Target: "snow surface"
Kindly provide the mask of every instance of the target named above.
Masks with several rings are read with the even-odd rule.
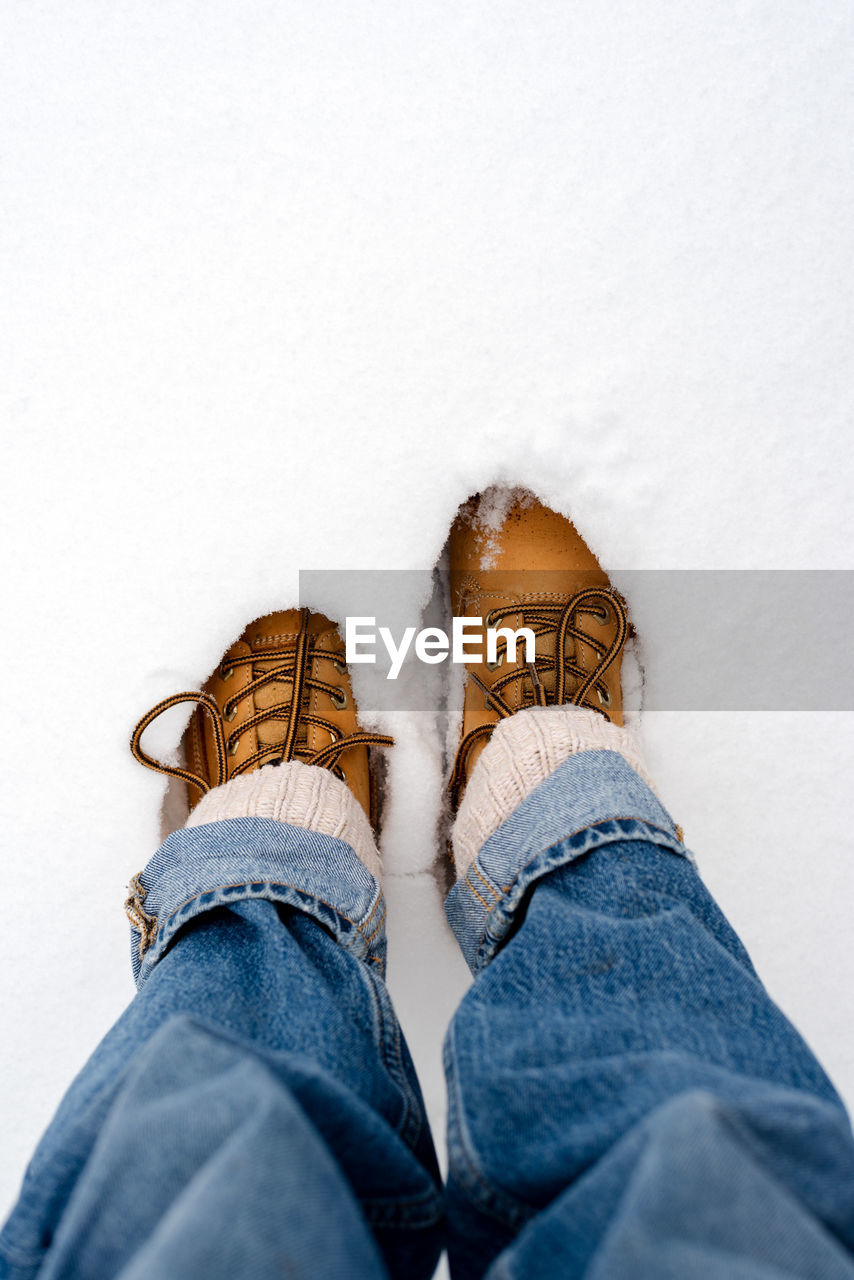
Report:
[[[854,11],[846,0],[578,2],[265,0],[9,2],[1,10],[4,354],[2,725],[4,833],[0,891],[3,1140],[0,1201],[11,1204],[24,1163],[71,1076],[132,995],[123,887],[157,847],[164,782],[132,763],[126,740],[134,720],[164,693],[197,686],[250,618],[294,602],[300,568],[431,568],[459,502],[489,483],[524,484],[573,517],[607,568],[851,568],[852,291]],[[774,995],[814,1046],[848,1101],[854,1101],[851,785],[854,733],[850,714],[647,713],[643,723],[653,774]],[[443,765],[443,727],[429,710],[385,715],[396,737],[383,839],[390,913],[390,983],[441,1139],[440,1038],[468,976],[443,919],[434,867]]]

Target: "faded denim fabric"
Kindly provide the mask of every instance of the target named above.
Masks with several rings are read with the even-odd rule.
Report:
[[[29,1166],[18,1204],[0,1236],[0,1277],[143,1277],[221,1280],[287,1275],[319,1277],[430,1276],[441,1249],[443,1209],[439,1173],[417,1081],[382,979],[385,951],[384,900],[376,881],[344,842],[266,819],[244,818],[180,831],[169,838],[142,873],[143,910],[156,921],[156,933],[140,964],[138,932],[131,935],[138,994],[74,1082]]]
[[[142,956],[138,932],[132,932],[132,968],[140,986],[180,930],[188,922],[213,907],[260,898],[296,908],[312,916],[358,959],[366,959],[384,973],[386,952],[384,899],[379,884],[345,841],[273,820],[244,817],[177,831],[167,838],[139,878],[145,891],[142,907],[157,923],[156,937]]]
[[[854,1280],[854,1142],[842,1104],[806,1045],[768,997],[737,938],[704,887],[668,813],[619,755],[594,751],[568,759],[493,835],[447,900],[447,915],[476,978],[453,1020],[444,1048],[449,1097],[447,1222],[420,1091],[384,985],[384,902],[378,885],[344,842],[264,819],[239,819],[175,833],[152,859],[138,883],[146,933],[132,935],[138,994],[71,1087],[28,1170],[18,1204],[0,1235],[0,1277],[223,1279],[278,1276],[427,1280],[447,1239],[454,1280],[619,1280],[638,1277],[762,1280],[801,1277]]]
[[[805,1043],[766,994],[743,947],[703,885],[667,811],[621,757],[605,750],[572,756],[533,793],[487,841],[470,872],[449,894],[447,914],[476,978],[454,1018],[444,1047],[449,1098],[449,1243],[454,1280],[512,1280],[643,1277],[778,1280],[783,1277],[854,1278],[854,1143],[843,1105]]]
[[[652,792],[618,752],[598,750],[572,756],[533,792],[486,842],[466,874],[453,887],[446,902],[446,915],[469,965],[475,974],[493,957],[512,928],[516,912],[532,884],[550,870],[615,841],[638,838],[691,858],[678,838],[674,822]]]

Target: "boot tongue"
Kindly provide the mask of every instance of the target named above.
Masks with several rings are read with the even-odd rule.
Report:
[[[269,672],[275,668],[285,666],[291,674],[295,669],[296,649],[302,619],[297,609],[267,615],[248,628],[244,638],[256,658],[252,665],[253,678]],[[293,678],[287,677],[269,682],[258,689],[254,696],[255,710],[261,712],[277,706],[281,718],[267,720],[258,725],[256,731],[259,749],[282,745],[286,732],[286,720],[292,696]],[[312,639],[333,625],[324,615],[310,614],[308,622],[309,634]],[[307,750],[308,730],[305,722],[300,722],[294,749],[299,753]],[[302,711],[308,710],[311,695],[304,695]],[[287,655],[270,651],[283,648],[289,651]],[[311,675],[311,662],[306,673]]]
[[[268,673],[277,667],[286,666],[290,671],[294,670],[298,620],[285,615],[274,615],[265,621],[263,629],[249,638],[250,648],[259,655],[252,665],[252,677],[257,678]],[[293,683],[289,677],[269,682],[257,690],[254,696],[255,710],[261,712],[277,706],[282,717],[287,715],[292,695]],[[286,720],[277,718],[264,721],[256,727],[259,749],[282,745],[286,731]],[[292,652],[288,655],[268,653],[273,644],[283,645]],[[306,738],[304,725],[299,727],[297,746],[304,746]]]

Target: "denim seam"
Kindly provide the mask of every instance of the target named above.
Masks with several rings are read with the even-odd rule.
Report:
[[[375,938],[382,928],[385,922],[386,916],[386,912],[384,911],[377,926],[370,935],[365,935],[364,930],[364,926],[352,921],[351,922],[363,936],[368,944]],[[343,917],[341,918],[349,919],[348,917],[344,916],[342,912],[337,913]]]
[[[629,815],[609,815],[563,835],[535,854],[518,869],[511,884],[506,887],[503,895],[498,895],[492,904],[488,905],[473,887],[467,875],[466,882],[485,907],[487,912],[475,954],[476,964],[480,967],[488,930],[490,917],[497,906],[518,884],[527,869],[539,859],[551,853],[563,843],[580,835],[587,831],[593,831],[612,822],[631,822],[640,827],[660,832],[667,837],[669,841],[676,842],[673,833],[655,823]],[[586,853],[593,852],[608,843],[614,843],[619,839],[634,838],[621,833],[621,837],[615,837],[593,848],[579,849],[573,852],[563,865],[567,865]],[[524,886],[525,890],[543,876],[556,869],[556,867],[548,867],[543,869],[542,873]],[[671,843],[668,847],[675,853],[680,853]],[[638,835],[635,839],[643,839]],[[686,856],[683,852],[680,856]]]
[[[447,1033],[444,1054],[447,1080],[448,1110],[447,1136],[448,1140],[449,1171],[466,1191],[472,1202],[479,1210],[513,1230],[517,1230],[526,1224],[536,1212],[535,1208],[518,1200],[505,1190],[496,1186],[489,1180],[479,1164],[466,1121],[456,1064],[456,1055],[452,1048],[454,1034],[453,1025]]]
[[[399,1024],[395,1018],[393,1022],[394,1052],[394,1072],[399,1082],[400,1087],[404,1090],[407,1101],[407,1114],[400,1130],[401,1135],[413,1150],[421,1133],[422,1122],[415,1094],[407,1077],[402,1057],[401,1032]]]
[[[334,913],[354,926],[368,942],[379,932],[385,920],[385,911],[377,927],[369,936],[364,933],[365,927],[370,921],[384,896],[381,889],[371,911],[362,922],[354,920],[340,909],[315,893],[301,888],[288,882],[267,880],[258,880],[254,881],[240,881],[229,884],[222,884],[210,886],[186,899],[173,909],[165,919],[167,925],[187,906],[207,894],[222,890],[265,886],[290,889],[295,892],[314,899],[330,909]]]
[[[478,901],[483,905],[488,913],[496,903],[490,904],[485,900],[472,883],[470,877],[470,868],[465,878],[465,882]]]
[[[380,902],[384,900],[382,892],[381,890],[377,895],[371,910],[362,922],[362,923],[365,928],[369,924],[377,910]],[[322,898],[317,900],[322,901]]]
[[[402,1103],[402,1114],[396,1130],[409,1147],[414,1148],[423,1127],[423,1121],[415,1092],[412,1088],[403,1065],[401,1050],[400,1028],[389,1003],[388,1012],[385,1007],[386,992],[381,977],[377,977],[371,970],[365,970],[364,978],[368,986],[376,1018],[376,1043],[387,1073],[401,1095]]]
[[[499,891],[495,889],[494,885],[484,876],[481,870],[477,865],[476,861],[472,861],[470,868],[470,872],[473,868],[478,877],[493,896],[493,900],[496,902],[501,895]],[[474,888],[469,878],[470,887]]]
[[[163,957],[177,934],[177,927],[166,937],[167,930],[171,929],[177,916],[189,906],[208,895],[231,889],[265,888],[289,890],[300,897],[313,900],[325,907],[337,918],[349,925],[359,933],[365,943],[365,955],[357,958],[378,964],[382,973],[384,968],[382,957],[370,954],[370,945],[383,928],[387,916],[383,891],[380,887],[371,910],[362,921],[353,919],[342,910],[315,893],[288,882],[277,880],[251,880],[210,886],[191,896],[174,908],[158,927],[153,940],[142,956],[139,980],[143,978],[143,968],[147,969],[145,979]],[[365,927],[372,919],[381,903],[383,908],[378,925],[368,936],[365,932]],[[307,915],[312,913],[296,903],[287,904]],[[211,901],[210,907],[204,910],[212,910],[225,904]],[[187,923],[205,912],[200,911],[187,918]]]
[[[163,929],[173,922],[174,918],[192,902],[196,902],[209,893],[216,893],[229,888],[254,888],[259,887],[286,888],[327,906],[332,913],[348,923],[360,933],[367,944],[373,941],[385,922],[385,910],[373,933],[365,934],[365,925],[369,923],[380,903],[384,901],[383,890],[379,891],[373,906],[364,920],[353,920],[351,916],[319,895],[288,881],[238,881],[232,884],[212,884],[180,903],[165,918],[163,925],[157,925],[157,932],[149,950],[157,945],[157,938]],[[223,904],[211,904],[211,910],[216,905]],[[301,910],[295,906],[293,910]]]
[[[362,1213],[371,1225],[380,1227],[385,1226],[407,1229],[423,1229],[423,1227],[441,1222],[444,1215],[442,1199],[438,1189],[431,1189],[420,1194],[402,1199],[389,1200],[377,1199],[364,1199],[359,1202]],[[424,1210],[420,1214],[412,1212],[420,1209]]]

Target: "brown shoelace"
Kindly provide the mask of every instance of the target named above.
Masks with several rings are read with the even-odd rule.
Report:
[[[343,753],[356,747],[391,746],[395,739],[386,735],[361,731],[344,735],[332,721],[307,712],[304,706],[306,695],[315,690],[328,695],[334,706],[343,707],[345,694],[339,687],[313,675],[313,664],[320,659],[330,660],[342,674],[346,669],[337,656],[317,646],[308,632],[309,610],[302,608],[299,633],[293,646],[278,650],[273,654],[259,651],[252,654],[223,660],[219,673],[226,679],[237,667],[275,662],[275,667],[256,676],[220,708],[213,696],[204,692],[184,692],[165,698],[140,719],[131,735],[130,748],[135,759],[148,768],[180,779],[204,793],[234,777],[267,763],[297,760],[329,769],[344,780],[340,759]],[[210,783],[187,769],[163,764],[147,754],[141,747],[141,738],[148,727],[165,711],[183,702],[194,702],[209,717],[213,730],[217,760],[217,782]],[[285,721],[284,741],[260,748],[229,772],[227,757],[235,755],[241,736],[261,724],[273,720]],[[239,704],[263,686],[278,680],[292,683],[291,698],[258,711],[229,733],[225,727],[235,719]],[[329,732],[331,742],[320,750],[311,751],[300,738],[300,729],[305,726],[319,727]]]
[[[630,632],[625,602],[617,592],[608,588],[590,587],[577,592],[564,604],[517,603],[493,609],[484,621],[491,628],[513,615],[522,616],[524,626],[531,628],[537,641],[540,636],[553,634],[555,638],[554,656],[537,657],[534,663],[521,664],[500,676],[490,688],[472,672],[469,677],[484,691],[486,702],[502,719],[530,706],[574,704],[596,710],[610,720],[607,709],[612,699],[602,677],[620,653]],[[475,744],[491,735],[496,725],[484,724],[475,727],[463,737],[456,755],[449,786],[452,805],[456,807],[465,782],[468,759]],[[616,635],[608,646],[579,626],[582,614],[594,617],[604,626],[610,621],[610,608],[618,624]],[[569,638],[582,641],[596,652],[598,660],[593,670],[585,671],[567,653]],[[531,694],[519,708],[511,707],[501,692],[520,681],[530,681]],[[554,689],[551,698],[540,677],[545,672],[554,673]],[[506,651],[506,643],[498,649],[499,659]],[[569,681],[578,683],[571,693],[567,688]],[[597,703],[588,697],[595,691]]]

